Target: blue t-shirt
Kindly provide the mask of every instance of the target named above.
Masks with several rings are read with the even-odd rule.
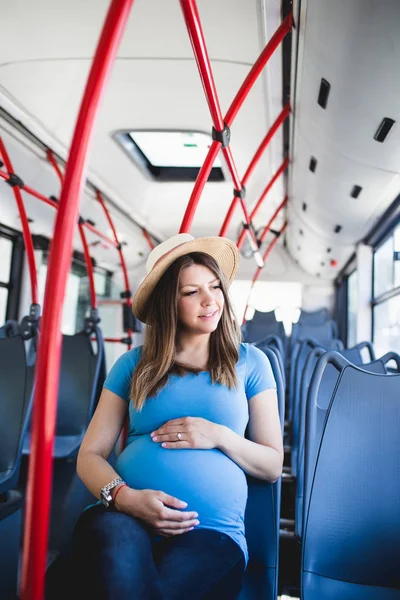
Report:
[[[199,514],[200,528],[214,529],[228,535],[236,541],[242,549],[247,561],[247,549],[244,527],[244,516],[247,498],[247,482],[243,470],[220,450],[185,449],[175,450],[162,448],[160,443],[151,441],[150,433],[171,419],[190,416],[203,418],[228,427],[238,434],[244,436],[249,417],[248,400],[260,392],[276,386],[269,360],[261,350],[249,344],[241,344],[236,369],[238,384],[237,389],[231,390],[222,384],[212,384],[209,372],[187,373],[183,376],[174,374],[170,376],[166,385],[156,396],[148,398],[140,413],[134,409],[133,403],[129,402],[130,425],[126,447],[117,460],[116,470],[129,486],[136,489],[153,489],[160,490],[186,502],[188,511],[195,511]],[[132,374],[140,358],[141,346],[127,352],[118,359],[107,376],[104,387],[128,401]]]

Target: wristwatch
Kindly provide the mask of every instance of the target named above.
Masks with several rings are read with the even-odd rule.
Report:
[[[116,478],[101,488],[100,495],[101,502],[105,505],[103,506],[109,507],[113,499],[111,493],[110,493],[112,489],[120,485],[125,483],[122,478]]]

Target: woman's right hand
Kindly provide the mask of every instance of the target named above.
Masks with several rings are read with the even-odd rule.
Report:
[[[182,534],[191,530],[199,524],[197,512],[184,512],[183,510],[187,505],[186,503],[161,491],[152,490],[148,489],[144,490],[137,490],[124,486],[118,495],[115,504],[116,509],[120,511],[142,520],[154,530],[157,534],[168,537]]]

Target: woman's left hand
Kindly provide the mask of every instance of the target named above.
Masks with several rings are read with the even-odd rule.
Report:
[[[162,447],[170,449],[212,449],[218,447],[223,431],[223,426],[212,422],[202,418],[194,417],[185,417],[168,421],[158,429],[151,433],[151,437],[154,442],[161,443]]]

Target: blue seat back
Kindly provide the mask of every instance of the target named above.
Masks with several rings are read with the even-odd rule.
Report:
[[[400,554],[398,549],[400,536],[400,455],[398,449],[400,417],[400,376],[371,373],[353,365],[335,353],[327,353],[320,357],[312,379],[309,395],[310,406],[319,408],[319,392],[321,381],[327,368],[332,365],[339,374],[332,398],[324,409],[324,419],[315,461],[309,481],[309,502],[305,511],[302,560],[301,596],[303,600],[314,600],[322,598],[370,599],[389,600],[400,598]],[[307,408],[306,460],[310,448],[308,434],[318,433],[319,423],[318,411]]]
[[[326,350],[331,349],[339,350],[343,348],[343,345],[341,341],[336,339],[328,341],[324,344],[313,338],[308,338],[303,340],[298,340],[292,350],[290,365],[290,382],[289,399],[288,420],[293,421],[294,417],[295,407],[299,400],[301,382],[304,366],[308,355],[311,350],[316,347],[324,347]]]
[[[299,412],[298,442],[297,457],[297,467],[296,472],[297,476],[296,489],[295,518],[295,530],[298,537],[302,536],[304,482],[304,454],[306,423],[306,415],[307,401],[310,383],[318,360],[326,351],[321,348],[314,348],[309,355],[304,370],[300,399]],[[339,375],[337,371],[332,365],[328,365],[321,380],[321,385],[318,392],[319,404],[319,419],[323,421],[324,415],[324,411],[321,406],[327,406],[331,397]],[[379,360],[364,364],[362,368],[372,372],[384,374],[386,371],[384,360],[380,359]],[[310,444],[318,447],[318,437],[310,440]],[[337,353],[342,355],[343,351]],[[314,447],[314,455],[316,450]]]
[[[293,326],[292,335],[293,340],[300,340],[308,338],[312,338],[324,345],[326,345],[332,340],[337,338],[338,331],[336,323],[333,321],[328,321],[323,323],[315,325],[303,322],[298,322]]]
[[[322,324],[331,319],[329,311],[326,307],[318,310],[309,312],[301,309],[300,316],[298,322],[305,323],[312,325],[318,325]]]
[[[365,341],[358,344],[351,348],[346,349],[340,352],[343,356],[350,362],[357,365],[361,365],[363,363],[371,362],[375,360],[375,355],[372,344],[367,341]],[[362,352],[365,348],[368,356],[367,360],[363,360]]]
[[[25,433],[30,412],[32,397],[32,390],[30,389],[26,363],[25,343],[20,334],[12,337],[0,339],[0,426],[1,430],[0,437],[0,494],[16,486],[18,479],[22,448],[23,437]]]
[[[281,338],[277,336],[268,336],[254,345],[262,350],[269,348],[273,350],[279,362],[279,364],[284,386],[286,387],[285,357],[285,352],[283,342]]]
[[[249,563],[245,574],[243,588],[239,600],[257,600],[264,598],[275,600],[278,594],[279,533],[280,529],[280,514],[281,478],[273,484],[247,476],[249,491],[245,517],[246,536],[249,552]],[[266,347],[264,352],[270,361],[277,386],[278,407],[283,435],[284,415],[284,399],[285,395],[279,362],[273,350]]]
[[[58,397],[56,429],[53,453],[54,458],[68,458],[76,455],[96,406],[103,381],[100,381],[100,376],[104,377],[104,344],[100,329],[96,327],[91,334],[87,332],[80,332],[74,335],[64,335],[62,343],[62,353]],[[30,442],[30,433],[28,433],[24,443],[24,452],[29,454]],[[91,340],[91,335],[96,337],[97,353],[94,352]]]
[[[247,321],[243,330],[244,341],[251,343],[257,342],[269,335],[285,336],[285,332],[283,323],[276,320],[275,313],[274,311],[264,312],[255,311],[253,318],[249,321]]]
[[[0,327],[0,339],[2,339],[15,336],[19,334],[20,332],[19,324],[17,321],[11,320],[7,320],[4,325]]]

